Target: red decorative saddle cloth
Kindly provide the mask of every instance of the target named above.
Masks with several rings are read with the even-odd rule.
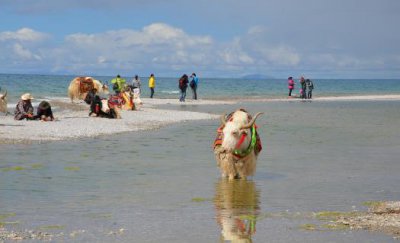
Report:
[[[85,77],[78,77],[77,80],[79,83],[80,93],[85,93],[93,89],[94,88],[94,84],[93,79]]]

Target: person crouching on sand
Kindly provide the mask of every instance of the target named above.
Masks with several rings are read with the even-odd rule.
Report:
[[[35,119],[39,119],[42,121],[54,121],[55,119],[53,115],[52,108],[51,110],[51,105],[46,101],[42,101],[39,105],[37,110],[37,114],[35,117]]]
[[[31,103],[31,101],[33,98],[31,94],[30,93],[26,93],[21,96],[21,100],[17,103],[14,115],[14,119],[17,120],[24,120],[22,119],[30,120],[34,120],[35,118],[33,114],[34,109]]]

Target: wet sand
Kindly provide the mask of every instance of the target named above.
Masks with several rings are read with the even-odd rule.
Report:
[[[93,138],[89,137],[41,144],[4,144],[0,146],[0,216],[6,234],[16,232],[21,235],[30,230],[34,234],[50,234],[53,241],[98,242],[214,242],[224,239],[258,242],[394,242],[393,235],[380,231],[370,231],[353,228],[330,228],[313,215],[322,215],[326,212],[363,212],[368,209],[363,203],[371,201],[394,201],[400,199],[398,154],[400,141],[398,122],[400,118],[399,101],[331,101],[295,102],[247,102],[239,101],[235,104],[203,105],[166,104],[145,108],[213,115],[229,112],[240,107],[246,108],[253,114],[260,111],[265,113],[257,122],[263,146],[258,162],[256,175],[245,182],[220,180],[211,147],[219,123],[218,119],[195,120],[184,123],[174,123],[156,130],[127,132]]]

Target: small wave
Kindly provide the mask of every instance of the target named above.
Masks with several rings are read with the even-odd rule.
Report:
[[[179,94],[179,91],[175,90],[172,91],[168,90],[163,90],[161,91],[160,92],[160,93],[171,94]]]

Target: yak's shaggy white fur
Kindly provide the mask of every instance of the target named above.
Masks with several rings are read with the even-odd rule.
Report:
[[[72,103],[75,99],[82,100],[84,99],[87,93],[81,93],[80,90],[80,84],[79,80],[83,77],[75,77],[71,82],[68,88],[68,95],[71,100]],[[94,88],[96,88],[98,92],[107,93],[109,92],[109,89],[107,85],[106,84],[102,84],[99,80],[94,79],[90,77],[85,77],[85,79],[92,79],[93,81]]]
[[[245,179],[249,176],[252,176],[255,172],[256,168],[257,156],[258,155],[254,149],[246,156],[242,157],[234,155],[233,151],[236,149],[241,150],[246,150],[249,146],[251,142],[251,128],[258,116],[263,113],[258,113],[250,120],[250,116],[245,110],[236,110],[226,121],[225,115],[222,116],[221,121],[223,126],[222,133],[222,141],[221,145],[214,148],[214,151],[217,162],[217,164],[221,171],[222,177],[228,177],[229,179],[240,178]],[[243,134],[246,134],[243,142],[238,146],[239,141]]]

